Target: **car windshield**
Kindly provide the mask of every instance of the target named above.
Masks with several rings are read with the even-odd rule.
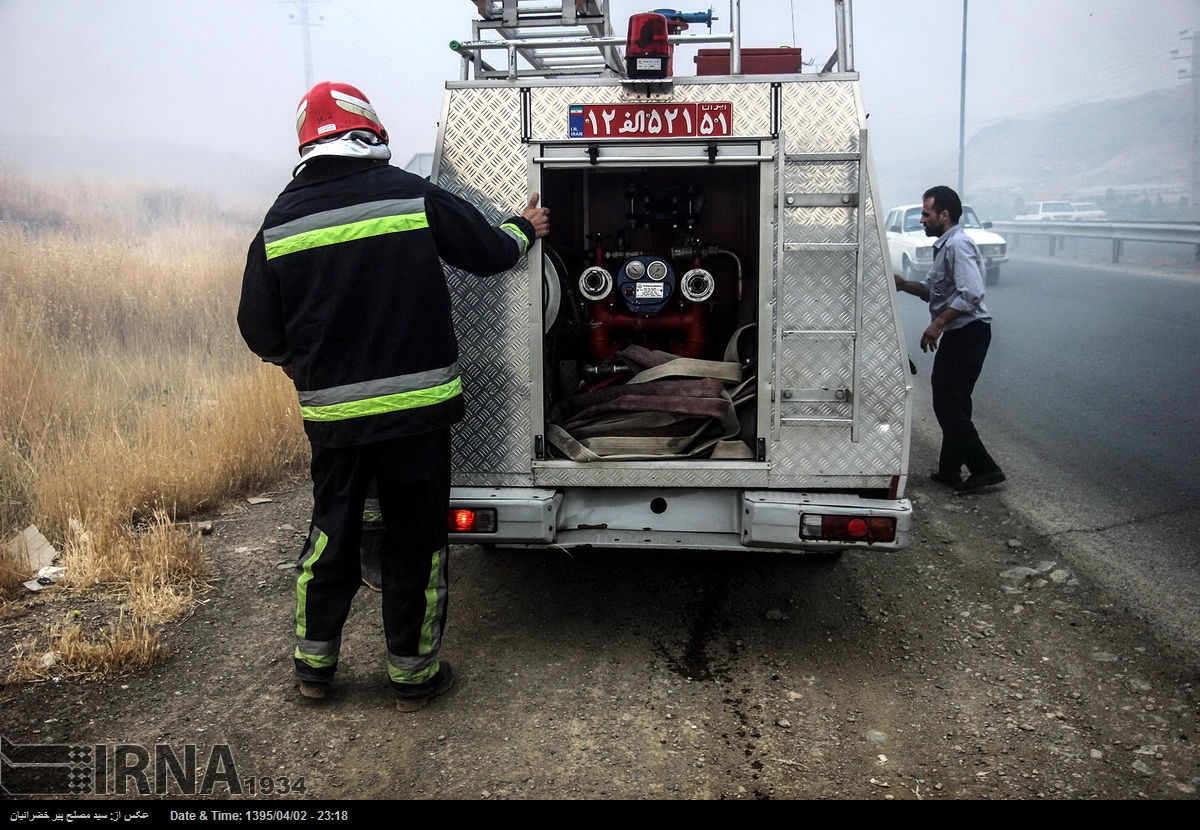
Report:
[[[983,229],[982,224],[971,207],[964,206],[962,216],[960,220],[962,227],[969,229]]]
[[[1044,202],[1042,208],[1042,212],[1074,212],[1070,204],[1065,202]]]
[[[921,208],[912,208],[905,212],[903,229],[905,233],[923,230],[920,222]],[[960,223],[964,228],[975,229],[982,229],[982,225],[972,208],[964,206]]]

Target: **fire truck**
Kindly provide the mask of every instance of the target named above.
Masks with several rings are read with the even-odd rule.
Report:
[[[472,38],[450,44],[462,56],[461,78],[447,83],[431,179],[500,217],[534,191],[551,210],[551,231],[519,268],[488,281],[453,272],[451,279],[468,416],[456,430],[450,527],[452,543],[520,547],[808,552],[834,556],[847,549],[893,551],[908,545],[912,511],[906,498],[912,394],[852,50],[852,18],[847,0],[834,1],[837,49],[820,71],[804,71],[798,48],[742,48],[740,0],[729,2],[728,32],[714,32],[714,14],[658,9],[628,19],[625,37],[614,33],[607,0],[475,0]],[[684,77],[675,51],[694,47],[695,73]]]

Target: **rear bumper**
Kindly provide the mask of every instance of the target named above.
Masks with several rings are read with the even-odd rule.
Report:
[[[451,543],[539,547],[656,548],[664,549],[817,552],[852,550],[894,551],[908,547],[913,509],[907,499],[869,499],[841,492],[720,489],[582,488],[515,488],[453,488],[451,498],[451,509],[495,510],[495,530],[484,533],[450,533]],[[895,521],[895,537],[888,541],[834,540],[802,536],[805,517],[826,516],[885,518]]]

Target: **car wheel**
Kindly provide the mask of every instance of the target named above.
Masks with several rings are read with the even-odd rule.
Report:
[[[906,256],[903,261],[903,275],[906,280],[911,281],[922,281],[923,275],[918,274],[917,269],[909,259]]]
[[[1000,270],[999,266],[987,268],[985,278],[985,286],[994,286],[998,284],[1000,277]]]

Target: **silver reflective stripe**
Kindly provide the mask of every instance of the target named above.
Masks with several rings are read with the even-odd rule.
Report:
[[[296,644],[297,650],[305,654],[322,656],[333,655],[337,655],[340,649],[340,637],[331,641],[314,641],[296,637]]]
[[[298,392],[300,406],[329,406],[438,387],[455,380],[459,375],[459,366],[457,362],[448,367],[417,373],[367,381],[324,389]]]
[[[359,222],[401,215],[424,213],[425,208],[424,199],[406,199],[404,200],[380,200],[312,214],[263,231],[264,243],[268,245],[290,237],[309,232]]]

